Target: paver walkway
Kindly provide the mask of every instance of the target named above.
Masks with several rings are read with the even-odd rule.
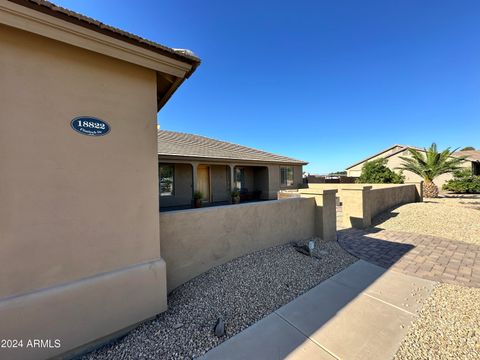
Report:
[[[373,228],[362,230],[349,228],[338,231],[338,242],[349,253],[359,258],[380,266],[393,269],[403,273],[431,280],[473,287],[480,287],[480,246],[453,240],[433,236]]]
[[[430,295],[435,283],[431,281],[409,276],[359,260],[341,272],[330,278],[240,333],[226,341],[203,356],[202,360],[275,359],[391,359],[397,350],[408,329],[409,325],[415,318],[425,299]]]

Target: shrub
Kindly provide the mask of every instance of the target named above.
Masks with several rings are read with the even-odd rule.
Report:
[[[387,160],[383,158],[365,162],[362,168],[361,176],[357,179],[357,183],[393,183],[400,184],[404,182],[404,177],[402,173],[396,173],[386,166]]]
[[[203,199],[204,196],[202,192],[197,190],[197,191],[194,192],[193,196],[194,200],[198,200]]]
[[[454,178],[446,182],[443,186],[443,190],[451,191],[457,193],[480,193],[480,176],[473,175],[471,171],[467,169],[463,169],[454,173]]]

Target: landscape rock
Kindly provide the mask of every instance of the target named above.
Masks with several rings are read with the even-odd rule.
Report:
[[[218,318],[214,328],[214,332],[215,336],[219,337],[223,337],[225,334],[225,323],[223,319],[222,318]]]
[[[319,242],[312,254],[317,255],[323,250],[329,253],[320,259],[313,257],[307,257],[299,253],[289,244],[274,247],[246,255],[211,269],[174,290],[168,297],[168,310],[133,330],[121,339],[84,356],[82,360],[153,359],[191,359],[202,355],[209,350],[253,324],[323,281],[344,269],[357,260],[342,249],[337,242]],[[228,330],[223,337],[217,337],[212,328],[220,315],[227,325]],[[175,328],[179,323],[184,326]]]

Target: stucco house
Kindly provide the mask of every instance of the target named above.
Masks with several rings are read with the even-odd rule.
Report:
[[[182,83],[200,65],[200,59],[188,51],[168,48],[42,0],[0,0],[0,92],[1,96],[0,169],[0,339],[23,340],[23,347],[1,347],[0,359],[37,360],[72,356],[91,346],[120,335],[136,324],[167,310],[166,264],[161,254],[158,204],[157,113]],[[28,348],[28,340],[47,345]]]
[[[359,177],[361,174],[362,168],[365,162],[381,158],[385,158],[387,161],[387,166],[392,170],[398,172],[398,169],[404,161],[399,156],[410,156],[408,149],[411,148],[424,153],[426,149],[412,146],[396,144],[356,163],[346,168],[347,176],[352,177]],[[467,157],[462,166],[472,170],[473,174],[480,175],[480,151],[474,150],[469,150],[467,151],[458,151],[452,155],[461,156]],[[443,174],[434,180],[435,184],[440,188],[444,183],[452,178],[454,174]],[[408,171],[404,171],[403,174],[406,182],[417,182],[422,180],[419,176]]]
[[[276,199],[278,190],[298,188],[302,183],[302,168],[307,162],[227,142],[196,135],[163,130],[158,130],[158,150],[160,201],[160,209],[172,209],[192,206],[193,192],[200,191],[203,195],[203,202],[207,204],[225,204],[231,201],[231,191],[235,188],[240,189],[241,200],[261,200]]]

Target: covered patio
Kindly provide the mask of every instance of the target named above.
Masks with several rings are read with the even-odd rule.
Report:
[[[159,164],[160,211],[187,209],[194,207],[194,194],[199,191],[202,195],[201,206],[214,206],[232,204],[232,191],[237,188],[240,193],[240,202],[246,202],[268,200],[269,188],[269,170],[267,166],[254,166],[246,164],[231,164],[211,162],[167,162],[163,160]]]
[[[197,135],[158,129],[157,134],[158,144],[159,184],[160,193],[159,200],[160,211],[186,209],[196,206],[207,206],[224,205],[232,203],[232,193],[235,189],[235,201],[247,202],[277,199],[278,190],[289,189],[295,189],[302,185],[302,167],[306,162],[244,146]]]

